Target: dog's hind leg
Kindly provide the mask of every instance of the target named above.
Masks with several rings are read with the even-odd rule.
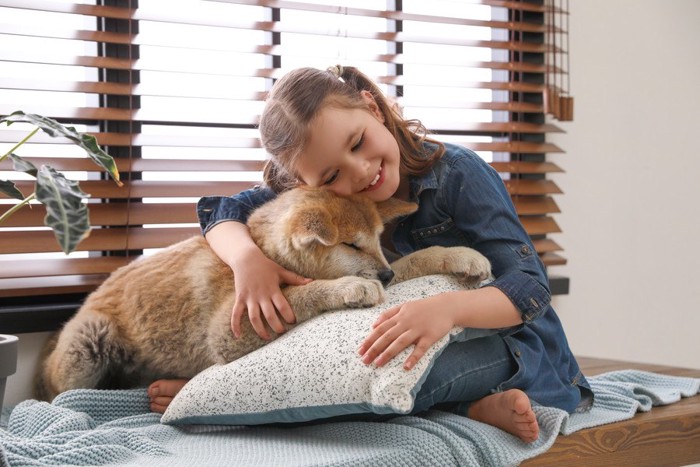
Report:
[[[115,323],[106,317],[98,313],[84,312],[68,322],[55,342],[55,346],[44,362],[36,381],[35,394],[45,399],[51,399],[63,391],[80,388],[120,388],[129,386],[128,375],[133,373],[133,358],[123,340]],[[49,342],[49,346],[54,344]]]

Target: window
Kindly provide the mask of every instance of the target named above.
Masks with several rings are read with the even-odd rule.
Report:
[[[109,272],[139,256],[198,233],[194,205],[199,196],[231,194],[259,183],[265,155],[257,139],[256,123],[267,90],[285,71],[300,66],[327,67],[336,63],[357,66],[380,83],[386,93],[396,98],[408,118],[419,118],[437,138],[470,146],[501,172],[523,221],[546,265],[564,264],[560,246],[549,235],[560,231],[552,215],[558,211],[553,195],[561,191],[546,175],[560,170],[546,155],[562,151],[546,141],[546,134],[559,129],[545,122],[543,99],[547,45],[546,6],[541,1],[453,0],[338,0],[332,1],[208,0],[0,0],[0,115],[17,110],[45,115],[94,134],[118,163],[124,185],[120,189],[70,144],[39,134],[18,153],[38,163],[48,162],[77,179],[90,195],[91,234],[70,257],[59,253],[52,232],[43,227],[43,208],[39,205],[19,211],[0,227],[0,298],[5,306],[64,304],[68,308],[100,283]],[[19,125],[0,128],[2,155],[28,132]],[[15,179],[25,194],[32,192],[31,180],[16,176],[6,160],[0,164],[0,178]],[[1,211],[13,201],[0,197]]]

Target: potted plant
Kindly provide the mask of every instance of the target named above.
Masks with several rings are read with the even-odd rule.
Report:
[[[9,125],[20,122],[33,124],[35,128],[29,135],[19,142],[5,154],[0,157],[0,162],[7,158],[11,160],[15,171],[27,173],[36,179],[34,192],[28,195],[23,194],[12,181],[0,179],[0,192],[20,201],[0,216],[0,224],[15,212],[35,199],[46,206],[47,214],[44,221],[54,232],[62,251],[67,254],[74,250],[80,241],[89,235],[90,228],[87,204],[82,201],[90,196],[80,189],[78,182],[67,179],[62,173],[47,165],[37,168],[30,161],[15,154],[16,150],[41,130],[53,137],[64,137],[84,149],[87,155],[99,166],[105,169],[115,182],[120,186],[119,175],[114,159],[101,149],[93,136],[76,131],[74,127],[67,127],[52,119],[39,115],[18,111],[6,116],[0,117],[0,122]]]
[[[0,412],[2,412],[6,383],[7,377],[15,373],[16,369],[17,355],[17,347],[18,339],[16,336],[4,335],[0,335]]]

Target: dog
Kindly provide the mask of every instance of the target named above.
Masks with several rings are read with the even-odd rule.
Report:
[[[247,319],[242,320],[242,337],[234,338],[229,324],[235,299],[233,274],[230,268],[216,256],[202,236],[196,236],[168,247],[151,256],[143,257],[115,271],[88,297],[75,315],[46,344],[35,381],[35,398],[49,401],[63,391],[79,388],[126,388],[143,386],[162,378],[190,378],[213,364],[230,362],[268,343],[259,337]],[[247,222],[252,239],[268,257],[287,269],[314,280],[306,285],[284,287],[283,292],[300,323],[328,310],[376,306],[384,299],[384,286],[425,275],[445,273],[457,275],[466,286],[473,287],[490,275],[490,262],[475,250],[465,247],[432,247],[412,253],[389,265],[382,251],[380,236],[387,222],[415,212],[417,204],[394,199],[376,203],[362,196],[341,197],[322,189],[296,188],[283,193],[254,211]]]

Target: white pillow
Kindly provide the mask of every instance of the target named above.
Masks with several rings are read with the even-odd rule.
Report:
[[[305,322],[264,347],[229,364],[212,366],[194,377],[173,400],[162,418],[162,422],[172,424],[199,423],[203,424],[252,425],[281,422],[300,422],[349,414],[371,413],[384,414],[388,413],[405,414],[412,410],[415,397],[435,359],[449,342],[485,336],[495,331],[455,328],[432,347],[411,371],[403,370],[403,364],[412,348],[408,348],[381,368],[363,364],[357,350],[380,312],[395,305],[447,291],[464,289],[453,276],[431,275],[396,284],[387,289],[385,302],[373,308],[351,309],[329,312]]]

